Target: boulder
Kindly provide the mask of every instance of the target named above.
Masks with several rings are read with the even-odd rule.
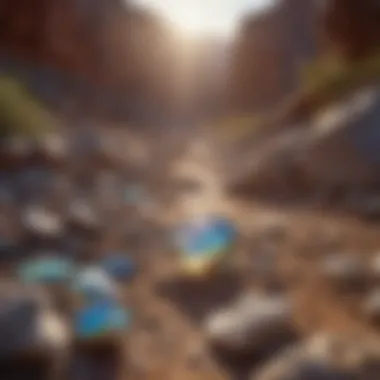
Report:
[[[235,162],[229,171],[233,176],[227,173],[224,180],[226,188],[234,194],[250,195],[266,199],[308,201],[317,195],[320,203],[330,202],[336,191],[341,191],[331,206],[337,208],[344,207],[344,195],[348,193],[371,188],[377,188],[379,184],[380,162],[379,150],[380,138],[378,127],[380,116],[380,90],[377,84],[355,91],[338,101],[327,106],[309,120],[304,120],[303,125],[285,128],[261,141],[244,159],[240,156],[240,165],[245,166],[244,170],[238,167],[239,163]],[[366,202],[361,202],[362,208],[374,208],[377,204]]]
[[[249,294],[245,295],[234,304],[227,308],[216,312],[210,315],[206,320],[204,326],[204,332],[207,340],[210,346],[223,355],[227,355],[233,357],[248,357],[253,358],[252,361],[269,357],[273,355],[280,349],[293,342],[297,337],[298,333],[292,318],[292,306],[290,300],[285,296],[281,295],[269,296],[258,294]]]

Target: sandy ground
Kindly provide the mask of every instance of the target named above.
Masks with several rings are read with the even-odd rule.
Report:
[[[78,356],[74,362],[76,370],[68,375],[68,380],[146,380],[203,380],[231,379],[231,375],[222,364],[213,360],[208,350],[201,331],[202,320],[214,309],[226,305],[243,291],[249,289],[261,289],[272,282],[291,295],[294,302],[294,320],[302,335],[306,336],[321,329],[340,331],[350,334],[377,334],[376,329],[370,326],[361,314],[358,306],[362,296],[339,296],[316,272],[317,264],[326,254],[344,252],[355,254],[366,262],[380,250],[379,227],[353,218],[329,215],[325,212],[301,210],[280,210],[257,204],[234,201],[224,196],[215,170],[212,156],[203,142],[196,142],[177,160],[173,161],[170,167],[163,165],[148,182],[156,200],[137,210],[135,220],[130,212],[120,211],[119,217],[98,240],[93,252],[118,248],[126,220],[133,224],[138,221],[136,228],[138,237],[126,247],[140,265],[140,273],[132,284],[125,289],[126,302],[134,309],[135,323],[131,332],[126,334],[126,345],[121,360],[118,364],[103,357],[97,357],[95,367],[89,368]],[[182,277],[176,254],[170,244],[170,228],[188,217],[216,211],[231,218],[238,226],[240,234],[235,249],[230,253],[231,265],[236,269],[228,274],[196,281]],[[178,177],[191,179],[201,184],[196,191],[180,190],[173,185],[173,179]],[[271,274],[263,273],[255,269],[255,264],[265,256],[274,258],[271,268]]]
[[[175,162],[171,170],[171,176],[195,179],[203,184],[200,191],[178,195],[170,206],[165,206],[161,211],[161,222],[166,228],[189,216],[212,212],[222,213],[232,218],[239,227],[240,233],[236,248],[230,255],[237,269],[237,275],[226,278],[209,279],[199,283],[181,279],[174,252],[161,251],[159,243],[155,247],[154,257],[149,263],[149,269],[139,278],[134,286],[133,294],[138,303],[141,315],[130,338],[131,371],[127,374],[127,379],[227,379],[231,377],[220,364],[216,364],[207,352],[200,328],[202,319],[212,310],[226,304],[244,289],[261,288],[266,281],[252,269],[256,257],[275,252],[274,276],[280,287],[291,294],[294,301],[294,317],[301,334],[305,336],[321,329],[343,332],[349,334],[368,334],[372,336],[377,333],[363,318],[357,310],[361,297],[350,296],[345,298],[336,294],[318,275],[315,269],[321,258],[330,253],[347,252],[358,255],[366,261],[380,250],[379,227],[352,218],[329,215],[325,212],[298,210],[289,211],[274,209],[251,203],[239,203],[225,198],[212,168],[213,162],[205,147],[198,143],[184,155],[183,159]],[[134,373],[134,366],[144,368],[142,377]],[[150,328],[143,322],[145,318],[152,319]]]

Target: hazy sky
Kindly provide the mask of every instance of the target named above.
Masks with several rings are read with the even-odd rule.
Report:
[[[204,32],[222,35],[228,35],[232,32],[236,22],[244,11],[258,9],[270,3],[272,0],[135,0],[135,2],[151,7],[160,12],[184,32],[189,34],[200,33]]]

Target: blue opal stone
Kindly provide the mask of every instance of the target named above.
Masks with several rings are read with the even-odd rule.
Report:
[[[236,230],[234,225],[230,221],[220,217],[213,216],[208,218],[187,223],[179,228],[176,232],[175,237],[176,243],[184,255],[190,257],[207,257],[225,252],[234,242],[236,235]]]
[[[132,319],[131,312],[116,303],[102,300],[86,306],[75,314],[74,328],[76,335],[82,338],[92,338],[106,335],[112,333],[129,329]]]
[[[137,266],[133,260],[127,256],[121,253],[116,253],[110,255],[102,261],[101,266],[109,276],[118,281],[127,281],[131,279],[136,275],[137,271]]]
[[[117,296],[117,289],[116,285],[107,273],[101,268],[95,266],[84,268],[77,276],[73,284],[74,291],[76,292],[85,299],[91,301],[96,300],[115,299]]]
[[[22,263],[18,269],[18,275],[24,282],[31,283],[42,283],[46,284],[63,283],[71,280],[75,274],[75,265],[69,260],[62,258],[41,258]]]

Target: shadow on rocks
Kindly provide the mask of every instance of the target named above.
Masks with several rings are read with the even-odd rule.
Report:
[[[244,286],[243,279],[236,273],[216,273],[212,275],[204,278],[189,278],[181,277],[169,280],[158,284],[156,289],[159,294],[165,298],[169,299],[173,304],[177,308],[193,321],[200,324],[206,316],[214,310],[229,303],[237,297],[241,292]]]
[[[106,345],[102,346],[80,345],[78,344],[73,347],[68,374],[68,380],[82,380],[86,379],[93,380],[114,380],[118,379],[122,370],[122,351],[118,345]]]

